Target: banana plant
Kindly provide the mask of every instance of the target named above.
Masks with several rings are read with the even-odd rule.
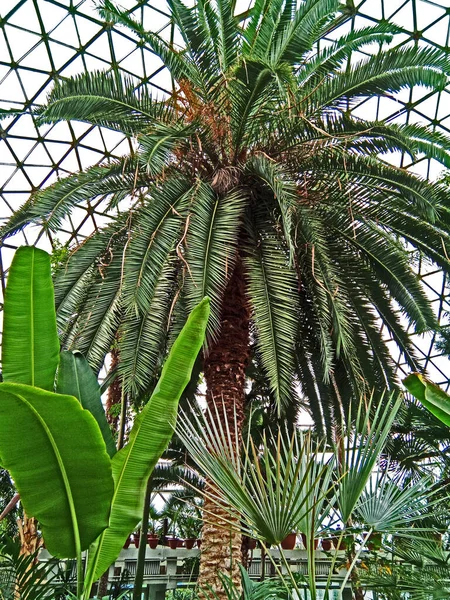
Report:
[[[437,385],[420,373],[412,373],[403,380],[403,384],[408,391],[427,409],[442,422],[446,425],[450,427],[450,396]]]
[[[154,392],[135,421],[129,436],[129,442],[118,452],[113,448],[111,434],[107,426],[95,377],[82,357],[77,354],[59,353],[49,255],[35,247],[23,247],[17,251],[11,267],[5,296],[3,354],[2,358],[4,383],[0,383],[0,457],[3,467],[9,471],[15,482],[25,510],[38,519],[47,548],[56,557],[77,559],[77,597],[82,600],[88,599],[93,583],[116,559],[128,534],[135,528],[141,517],[146,484],[155,465],[171,438],[175,424],[179,398],[189,380],[196,357],[203,343],[209,312],[209,301],[206,297],[192,312],[169,354]],[[84,550],[88,553],[87,570],[83,578],[81,554]]]

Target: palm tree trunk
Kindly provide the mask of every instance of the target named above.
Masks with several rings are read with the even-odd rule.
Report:
[[[220,334],[205,360],[204,373],[207,386],[207,399],[209,408],[214,412],[217,406],[218,418],[227,423],[232,437],[240,442],[244,415],[245,385],[245,371],[249,357],[249,310],[245,290],[245,278],[242,264],[239,259],[224,295]],[[238,565],[241,554],[241,535],[231,527],[224,528],[223,521],[229,519],[227,510],[214,505],[211,500],[205,499],[204,514],[204,524],[202,532],[202,547],[199,578],[200,587],[209,588],[216,592],[218,600],[226,600],[226,595],[217,574],[223,573],[232,579],[233,583],[240,589],[240,575]],[[236,530],[239,526],[239,518],[236,516]],[[211,484],[207,481],[207,487],[211,488]]]

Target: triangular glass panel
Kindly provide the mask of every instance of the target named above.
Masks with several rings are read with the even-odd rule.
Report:
[[[56,70],[60,71],[65,66],[76,56],[76,51],[62,43],[57,43],[53,41],[50,41],[49,44]]]
[[[73,18],[70,16],[62,21],[55,30],[51,33],[51,39],[57,41],[63,41],[67,45],[75,49],[79,49],[79,42],[78,37]]]
[[[2,92],[1,96],[3,101],[7,102],[22,103],[26,101],[23,91],[22,87],[19,81],[17,73],[15,71],[11,71],[9,75],[3,80],[2,85]],[[11,108],[15,108],[17,107],[11,104]],[[17,108],[21,108],[18,105]]]
[[[28,32],[9,26],[5,26],[5,34],[8,40],[10,46],[14,61],[19,62],[29,51],[37,46],[42,40],[38,34]]]
[[[71,19],[71,17],[66,9],[63,8],[52,2],[42,2],[42,1],[38,3],[39,11],[41,17],[44,24],[45,31],[52,35],[53,30],[65,19]],[[65,39],[60,37],[58,35],[59,39]]]
[[[443,19],[446,13],[444,6],[440,8],[431,3],[427,3],[426,9],[418,10],[416,12],[417,23],[417,27],[419,31],[423,31],[433,23],[441,18],[441,25],[445,27],[445,23],[446,19]],[[438,39],[443,39],[442,33]],[[438,24],[434,25],[437,26]]]
[[[18,161],[23,162],[28,156],[31,152],[36,142],[32,140],[20,138],[16,138],[10,137],[8,141],[12,149],[18,160]]]
[[[41,35],[42,33],[39,21],[36,14],[36,9],[32,2],[27,2],[17,9],[8,20],[8,23],[12,25],[16,25],[22,28],[24,28],[31,32],[35,32]]]
[[[92,20],[84,18],[77,16],[75,19],[76,26],[82,45],[87,47],[94,37],[99,34],[102,29],[103,24],[97,15],[94,16],[99,19],[98,23],[92,21]]]

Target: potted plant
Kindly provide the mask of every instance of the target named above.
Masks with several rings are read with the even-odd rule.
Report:
[[[160,524],[160,514],[154,506],[153,504],[150,504],[149,521],[149,527],[147,536],[147,540],[148,544],[151,549],[156,549],[160,539],[160,527],[158,527]]]
[[[179,540],[177,537],[170,537],[172,538],[167,538],[167,543],[170,549],[174,550],[178,548],[178,544]]]
[[[307,547],[307,538],[306,534],[302,533],[301,532],[301,537],[303,545],[306,550]],[[318,549],[319,539],[314,539],[314,548],[316,551],[317,547]]]
[[[322,538],[321,542],[322,550],[326,552],[330,552],[334,547],[334,543],[335,538],[329,537],[325,538]]]
[[[297,534],[296,532],[291,532],[291,533],[287,535],[283,541],[281,543],[281,548],[285,550],[292,550],[294,549],[296,544]]]
[[[181,537],[184,539],[185,547],[188,549],[192,549],[198,538],[200,534],[202,524],[200,519],[193,514],[186,514],[180,513],[178,521],[178,525]]]

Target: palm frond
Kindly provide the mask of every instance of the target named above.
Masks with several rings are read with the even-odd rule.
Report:
[[[293,352],[296,335],[298,315],[295,294],[297,283],[295,272],[289,265],[289,257],[283,241],[267,221],[267,215],[255,212],[255,222],[249,231],[250,245],[247,255],[244,260],[248,276],[248,293],[253,315],[258,351],[279,411],[288,404],[293,385]]]
[[[263,185],[268,187],[279,206],[282,218],[282,222],[284,238],[289,249],[291,263],[292,262],[294,253],[293,228],[293,214],[295,209],[297,198],[297,184],[283,168],[280,164],[271,161],[262,154],[256,154],[247,162],[247,168],[250,174],[257,177]]]
[[[394,34],[402,32],[400,28],[389,22],[383,22],[371,27],[366,27],[358,30],[354,30],[336,40],[332,45],[323,49],[310,59],[298,70],[297,81],[299,85],[304,85],[313,77],[315,81],[327,76],[332,72],[343,64],[351,55],[355,51],[368,44],[376,43],[380,44],[384,42],[389,43],[392,39]]]
[[[159,279],[165,263],[171,260],[170,255],[176,252],[176,248],[181,238],[188,203],[193,190],[189,181],[181,177],[170,177],[165,182],[151,187],[144,206],[136,213],[129,230],[129,241],[125,254],[123,272],[123,293],[124,305],[128,314],[135,313],[147,314],[151,303],[155,287]]]
[[[123,316],[121,293],[122,271],[122,255],[119,253],[114,255],[108,265],[97,270],[95,277],[89,283],[89,288],[82,305],[78,307],[78,312],[73,318],[74,322],[69,330],[65,340],[65,349],[76,349],[83,353],[94,371],[98,372],[111,348]],[[68,324],[63,321],[61,312],[57,310],[57,319],[58,327],[63,330]]]
[[[321,36],[332,20],[339,7],[339,2],[336,0],[306,0],[300,3],[293,20],[285,25],[275,38],[267,51],[272,64],[277,64],[281,61],[285,61],[291,64],[298,64],[305,53],[310,51],[314,44]]]
[[[188,146],[190,136],[194,134],[196,130],[196,125],[190,124],[185,126],[176,124],[172,125],[159,124],[152,127],[150,132],[142,135],[139,139],[140,146],[139,161],[142,166],[151,177],[162,173],[174,160],[169,161],[175,149],[182,145]]]
[[[333,461],[326,460],[322,445],[314,445],[310,434],[289,437],[280,432],[271,439],[265,439],[261,447],[257,448],[250,439],[245,442],[243,457],[226,423],[221,425],[212,412],[206,417],[198,417],[196,428],[191,424],[188,418],[178,420],[177,433],[201,470],[215,485],[214,495],[205,490],[204,496],[223,506],[227,506],[231,516],[236,510],[242,520],[242,531],[269,544],[278,544],[310,514],[319,499],[325,498],[331,487],[330,478],[334,465]],[[227,516],[224,525],[229,525]]]
[[[60,229],[63,221],[78,204],[85,204],[102,198],[108,200],[107,209],[114,208],[123,200],[138,190],[146,189],[148,185],[148,178],[139,170],[137,162],[134,158],[124,157],[123,159],[112,161],[110,164],[90,167],[86,171],[71,175],[33,194],[25,204],[13,214],[0,230],[2,237],[8,237],[23,229],[27,224],[38,223],[42,224],[51,231],[56,232]]]
[[[153,100],[148,89],[129,77],[122,77],[113,72],[89,71],[74,77],[57,82],[48,96],[46,105],[37,111],[39,124],[50,123],[62,120],[78,120],[110,128],[131,135],[145,131],[152,122],[170,119],[171,113],[170,107],[164,102]]]
[[[362,398],[359,405],[357,414],[351,416],[356,417],[356,431],[352,434],[347,425],[340,442],[340,447],[335,450],[340,457],[339,469],[343,476],[338,487],[337,503],[342,523],[348,523],[366,486],[372,474],[378,458],[384,446],[396,414],[401,404],[401,396],[396,399],[385,397],[384,402],[379,403],[373,415],[371,415],[371,400],[367,406]]]
[[[122,321],[119,336],[119,350],[120,356],[119,373],[123,382],[123,388],[125,392],[130,394],[131,398],[138,401],[150,390],[162,361],[167,333],[168,320],[173,296],[175,261],[171,261],[166,258],[153,286],[151,298],[146,301],[147,307],[146,311],[137,313],[130,312]]]
[[[242,224],[243,215],[247,201],[246,194],[236,189],[221,197],[216,194],[210,185],[197,181],[192,196],[192,203],[186,238],[184,258],[186,299],[190,310],[206,295],[211,298],[211,313],[207,330],[207,339],[211,341],[217,338],[220,328],[221,301],[225,288],[234,268],[238,246],[239,234]]]
[[[299,97],[300,107],[308,116],[329,107],[348,109],[348,102],[360,96],[370,96],[374,95],[383,96],[397,92],[405,88],[420,85],[436,89],[441,89],[446,85],[447,77],[450,70],[450,61],[445,55],[435,48],[408,47],[396,48],[373,56],[366,60],[362,60],[343,72],[335,72],[332,77],[325,79],[321,86],[305,86],[301,91],[303,101]]]

